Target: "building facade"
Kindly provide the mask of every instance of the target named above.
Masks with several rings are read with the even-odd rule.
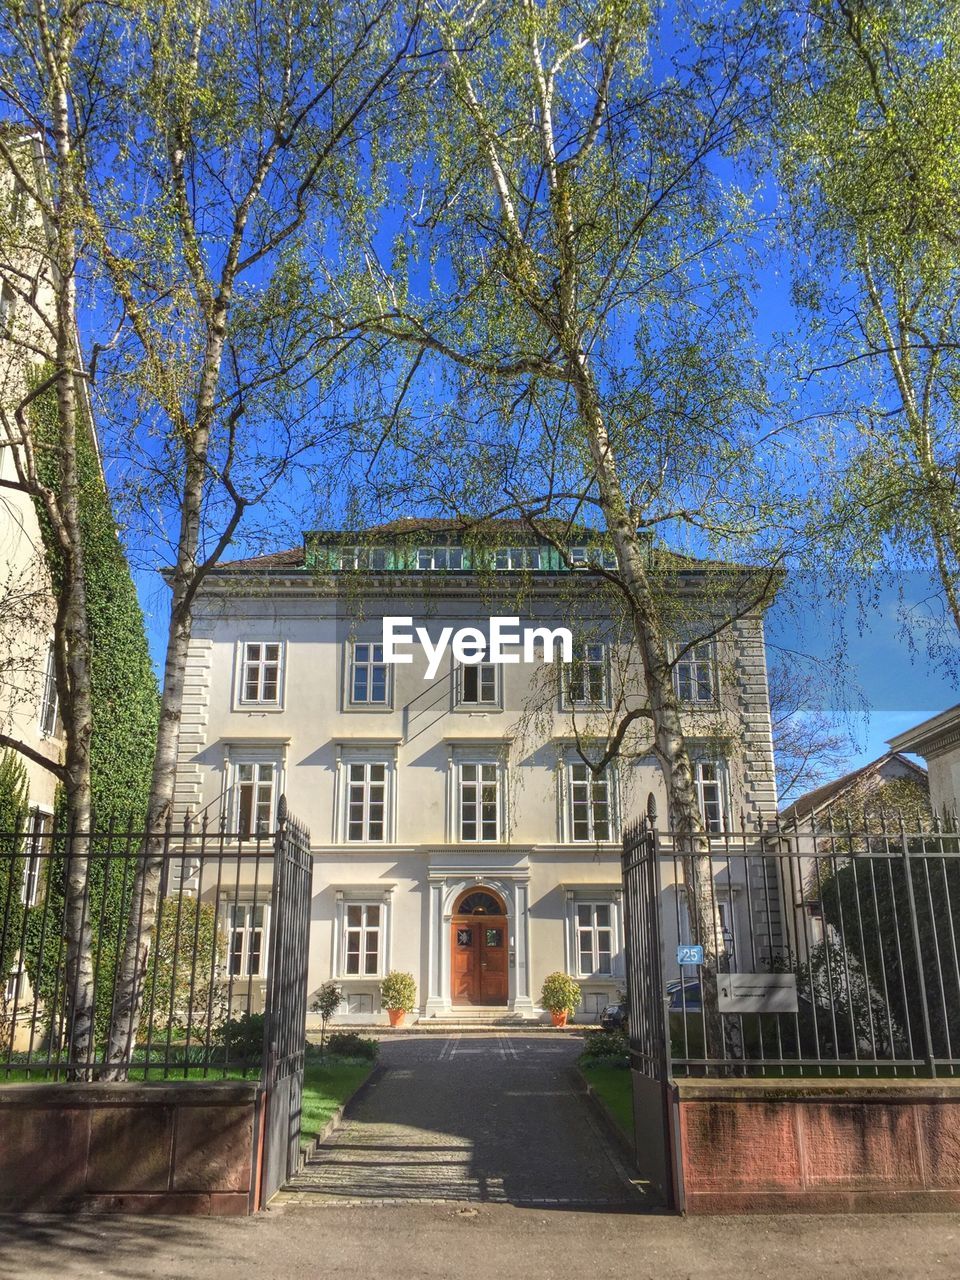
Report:
[[[585,1020],[616,996],[624,975],[619,843],[624,823],[644,811],[650,794],[666,813],[665,787],[641,717],[618,759],[597,777],[587,765],[619,716],[645,700],[640,666],[589,563],[609,553],[571,546],[566,557],[527,534],[483,554],[436,524],[427,533],[380,531],[371,545],[351,545],[343,534],[310,534],[299,549],[222,566],[207,578],[197,601],[182,714],[177,790],[178,815],[246,834],[272,829],[279,795],[311,831],[314,871],[309,988],[335,977],[343,986],[342,1022],[380,1020],[379,982],[390,969],[409,971],[418,983],[418,1017],[443,1019],[486,1008],[519,1018],[541,1018],[538,999],[544,976],[561,969],[582,984]],[[711,829],[776,811],[762,616],[755,609],[714,635],[705,616],[702,633],[679,643],[675,669],[704,817]],[[459,661],[449,643],[428,679],[429,653],[416,641],[402,648],[409,661],[392,665],[384,651],[384,617],[403,618],[406,632],[422,627],[430,647],[461,628],[477,628],[480,642],[467,658],[489,653],[491,617],[512,618],[517,640],[505,645],[505,663]],[[269,907],[237,900],[224,906],[231,974],[255,983],[265,977]],[[541,641],[525,663],[519,632],[536,626],[571,630],[571,662],[544,662]],[[732,935],[747,898],[729,885],[719,909]],[[697,599],[697,574],[690,573],[689,599]]]

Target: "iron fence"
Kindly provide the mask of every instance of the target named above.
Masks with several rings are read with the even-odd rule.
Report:
[[[656,975],[662,1013],[655,1020],[672,1075],[953,1076],[960,1070],[960,833],[937,820],[864,813],[835,820],[748,825],[695,840],[655,826],[655,813],[629,832],[624,847],[631,1005],[631,1047],[635,1067],[661,1043],[650,1029],[650,1010],[635,1007],[647,975]],[[645,894],[657,898],[657,930],[636,923],[633,903]]]
[[[0,1080],[94,1079],[119,1066],[127,1079],[278,1077],[302,1067],[305,1012],[305,965],[310,876],[309,836],[281,805],[278,831],[260,835],[225,832],[205,823],[170,827],[151,850],[159,869],[155,915],[145,962],[140,965],[142,996],[139,1015],[119,1059],[107,1064],[107,1044],[121,989],[121,962],[129,923],[149,921],[151,886],[136,874],[146,845],[145,833],[112,825],[83,832],[52,830],[39,816],[0,836]],[[67,961],[71,938],[87,938],[82,1002],[80,967]],[[85,859],[82,893],[72,920],[69,881]],[[298,995],[284,950],[292,947],[304,991]],[[85,1019],[75,1016],[81,1001]]]

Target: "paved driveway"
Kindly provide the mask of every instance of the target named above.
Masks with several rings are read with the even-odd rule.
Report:
[[[581,1039],[570,1034],[410,1036],[382,1043],[383,1073],[350,1109],[347,1122],[282,1197],[286,1203],[334,1204],[480,1202],[535,1206],[638,1209],[643,1201],[584,1099],[571,1088],[570,1069],[582,1047]]]

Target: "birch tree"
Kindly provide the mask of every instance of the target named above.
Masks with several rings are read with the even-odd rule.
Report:
[[[955,123],[960,105],[960,8],[955,2],[826,0],[800,8],[788,4],[764,12],[764,33],[770,45],[769,79],[776,127],[773,156],[785,198],[784,240],[794,246],[794,295],[808,324],[807,347],[794,357],[810,395],[822,396],[834,419],[829,439],[818,442],[819,457],[836,460],[824,475],[823,509],[834,532],[825,549],[846,576],[852,567],[870,574],[883,567],[931,572],[944,600],[946,627],[931,630],[934,651],[954,653],[960,630],[960,508],[957,495],[957,455],[960,438],[960,146]]]
[[[740,279],[739,252],[750,227],[746,200],[726,197],[711,168],[750,125],[751,102],[744,86],[752,39],[718,19],[695,24],[687,50],[663,67],[648,6],[502,0],[497,3],[433,5],[429,12],[431,36],[440,47],[428,118],[420,119],[402,229],[390,265],[377,260],[372,239],[364,260],[368,286],[355,310],[357,328],[413,355],[390,379],[397,393],[387,420],[409,450],[415,409],[402,416],[404,395],[416,399],[428,367],[447,377],[451,403],[423,425],[417,465],[430,451],[460,459],[444,488],[465,503],[488,501],[496,488],[542,534],[550,514],[574,521],[587,510],[596,514],[616,553],[617,569],[595,571],[626,599],[645,682],[646,706],[629,714],[647,716],[668,790],[671,825],[689,853],[686,864],[695,935],[705,943],[707,986],[716,967],[719,931],[704,829],[672,675],[669,602],[678,562],[652,549],[658,530],[689,535],[700,548],[751,535],[757,549],[771,520],[760,471],[764,379],[745,342],[744,319],[749,310]],[[769,596],[775,575],[761,572],[751,586],[754,607]],[[745,608],[741,588],[733,612]],[[495,424],[483,439],[478,424]],[[778,558],[767,546],[766,567]]]

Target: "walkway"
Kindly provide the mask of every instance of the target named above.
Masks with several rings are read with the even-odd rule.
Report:
[[[349,1110],[347,1122],[281,1197],[284,1202],[332,1205],[479,1202],[533,1206],[636,1209],[643,1203],[617,1153],[613,1150],[585,1102],[571,1087],[570,1070],[583,1044],[578,1036],[541,1033],[404,1037],[382,1043],[383,1073]]]

